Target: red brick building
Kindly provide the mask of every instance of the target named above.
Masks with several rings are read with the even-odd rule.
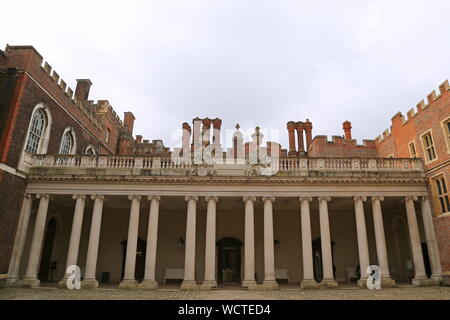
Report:
[[[88,79],[79,79],[74,92],[32,46],[7,46],[5,51],[0,51],[0,227],[0,277],[6,279],[13,269],[14,277],[19,277],[21,255],[28,237],[28,246],[44,253],[42,260],[36,252],[29,258],[27,272],[31,274],[40,268],[39,278],[47,279],[53,257],[46,255],[44,233],[47,222],[45,205],[57,198],[51,210],[69,212],[62,220],[74,214],[70,202],[77,195],[77,207],[84,206],[85,196],[74,190],[70,196],[58,194],[57,188],[52,189],[53,195],[27,191],[37,199],[27,201],[26,191],[31,183],[40,188],[47,183],[66,180],[76,185],[79,176],[90,180],[92,185],[101,182],[104,176],[116,175],[102,187],[123,183],[124,189],[136,182],[139,188],[169,188],[178,183],[194,183],[189,188],[200,188],[207,182],[198,176],[209,175],[211,184],[222,175],[229,179],[212,186],[221,190],[240,184],[236,189],[259,188],[261,167],[244,165],[234,167],[206,168],[180,165],[170,159],[173,152],[159,140],[143,140],[142,136],[133,137],[134,115],[127,111],[122,122],[107,100],[89,101],[89,93],[92,82]],[[419,104],[417,113],[409,112],[407,121],[400,115],[394,116],[391,131],[386,131],[382,139],[365,140],[361,146],[351,137],[351,122],[343,123],[344,137],[333,137],[331,142],[324,136],[312,137],[313,123],[309,121],[288,122],[289,148],[285,150],[276,142],[267,143],[268,154],[279,153],[282,173],[277,177],[264,179],[267,183],[280,184],[295,195],[319,188],[314,197],[320,201],[321,214],[328,210],[326,204],[332,199],[320,189],[321,184],[335,183],[330,192],[345,216],[357,205],[358,246],[364,245],[365,232],[364,211],[367,194],[377,205],[380,218],[383,195],[376,193],[380,189],[392,197],[384,204],[388,216],[397,212],[405,218],[405,209],[400,200],[407,202],[408,221],[416,219],[413,211],[426,212],[427,207],[413,208],[417,197],[428,199],[420,160],[407,158],[423,158],[434,215],[435,232],[439,246],[443,275],[450,276],[450,222],[448,192],[450,149],[450,93],[447,81],[440,88],[440,95],[430,94],[429,105]],[[423,273],[416,283],[427,284],[429,280],[424,273],[423,260],[431,260],[418,248],[426,242],[433,251],[434,232],[430,231],[425,222],[420,236],[416,223],[412,249],[406,249],[408,233],[400,233],[404,245],[397,248],[407,251],[396,276],[403,281],[412,280],[407,269],[412,260]],[[333,275],[332,255],[330,251],[326,273],[329,285],[349,276],[346,272],[347,263],[365,265],[370,256],[359,249],[360,258],[365,262],[353,261],[355,254],[348,255],[350,246],[356,251],[355,238],[345,238],[350,233],[346,228],[351,224],[337,218],[336,225],[340,226],[340,250],[338,275]],[[192,131],[202,135],[201,147],[213,146],[220,148],[221,119],[196,119]],[[244,142],[238,128],[233,140],[233,148],[227,152],[235,159],[239,158],[238,143],[248,161],[250,145],[260,150],[259,128],[256,129],[254,142]],[[33,213],[42,224],[34,227],[33,239],[44,243],[34,244],[27,235],[23,212]],[[273,242],[279,250],[280,240],[275,240],[264,243],[265,249],[259,244],[258,250],[265,252],[265,265],[274,267]],[[308,278],[313,272],[311,258],[303,256],[304,281],[316,286],[315,280]],[[167,203],[181,212],[180,196],[166,190]],[[183,146],[191,147],[191,127],[184,122]],[[94,282],[97,255],[87,252],[92,280]],[[110,197],[117,197],[110,206],[121,204],[112,210],[123,210],[124,196],[116,191]],[[264,195],[265,217],[271,217],[273,197]],[[309,197],[302,197],[302,219],[309,219]],[[126,261],[127,274],[133,273],[132,254],[123,254],[123,269]],[[140,196],[132,195],[132,214],[139,216]],[[94,214],[100,214],[104,195],[95,195]],[[291,252],[286,251],[276,259],[292,265]],[[246,213],[253,210],[253,198],[244,194]],[[322,255],[319,236],[310,250],[315,254]],[[306,241],[311,235],[306,222],[302,227],[302,241]],[[282,250],[290,240],[295,245],[298,232],[290,232],[290,239],[283,240]],[[350,189],[346,200],[339,194],[340,187]],[[280,201],[289,207],[297,204],[290,197]],[[159,194],[152,197],[153,214],[160,198]],[[319,268],[322,262],[313,268],[315,277],[323,276]],[[228,198],[228,205],[242,206],[242,193],[236,204]],[[371,243],[372,260],[387,260],[375,256],[374,243]],[[189,209],[192,216],[193,205],[197,198],[190,195]],[[213,137],[204,139],[205,131],[209,134],[212,126],[214,130]],[[279,269],[278,274],[288,278],[287,269]],[[190,247],[195,237],[188,228]],[[243,243],[237,238],[230,242],[239,247]],[[208,196],[210,209],[217,198]],[[123,278],[124,269],[121,275],[117,269],[112,276]],[[64,274],[64,264],[59,263],[58,272]],[[368,190],[366,195],[358,186],[359,182]],[[403,190],[412,190],[418,194],[411,196]],[[246,276],[253,277],[255,273],[246,269]],[[171,231],[175,224],[171,221],[166,227]],[[115,221],[117,230],[125,224]],[[180,237],[179,248],[183,247],[185,240]],[[433,275],[440,279],[439,272],[434,268]],[[214,260],[215,254],[209,251],[208,258]],[[269,227],[263,231],[273,238]],[[289,183],[277,179],[293,178]],[[213,277],[214,268],[205,273]],[[207,233],[210,238],[215,242],[214,234]],[[105,265],[110,266],[109,258],[105,258]],[[379,250],[377,242],[377,254],[387,255]],[[195,226],[195,219],[187,222]],[[238,191],[229,189],[230,195]],[[241,179],[251,179],[242,184]],[[431,261],[436,264],[436,254]],[[67,232],[60,239],[71,235]],[[259,261],[257,269],[264,265]],[[190,271],[196,268],[190,263]],[[254,279],[243,280],[252,283]],[[297,275],[291,277],[300,280]],[[207,248],[214,250],[214,245]]]

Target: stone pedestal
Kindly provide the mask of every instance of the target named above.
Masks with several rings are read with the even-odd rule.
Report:
[[[382,276],[381,281],[381,288],[389,288],[396,287],[396,282],[392,278],[388,277],[383,278]]]
[[[325,279],[321,281],[319,285],[321,286],[319,287],[325,289],[329,289],[338,288],[339,287],[338,283],[333,279]]]
[[[306,290],[315,289],[319,289],[321,285],[314,280],[303,280],[301,283],[301,289]]]
[[[137,281],[132,279],[128,280],[122,280],[120,284],[119,283],[119,288],[122,289],[137,289]]]
[[[195,290],[199,290],[200,288],[201,287],[197,284],[195,280],[184,280],[181,285],[181,290],[186,290],[190,291]]]
[[[20,287],[26,288],[30,288],[39,287],[40,283],[40,280],[36,278],[25,278],[20,281],[19,281],[17,285]]]
[[[202,284],[200,289],[203,290],[212,290],[217,289],[217,282],[212,280],[208,281],[204,281]]]
[[[263,283],[262,288],[266,290],[274,290],[278,289],[278,283],[274,280],[265,280]]]
[[[97,280],[93,279],[86,279],[88,280],[83,280],[81,283],[81,288],[84,289],[95,289],[99,287],[99,284]]]
[[[157,281],[153,280],[145,280],[138,284],[137,287],[139,289],[150,290],[154,290],[158,288],[158,284]]]
[[[433,279],[431,279],[424,277],[417,278],[419,277],[417,277],[412,280],[413,287],[414,286],[422,287],[429,286],[437,286],[441,283]]]
[[[256,286],[256,281],[254,280],[244,280],[242,283],[242,287],[245,288],[249,289],[252,288],[254,289]]]

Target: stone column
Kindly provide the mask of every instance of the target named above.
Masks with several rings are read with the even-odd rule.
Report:
[[[428,197],[422,197],[422,216],[424,225],[428,251],[429,253],[431,268],[432,272],[431,279],[435,285],[439,285],[439,283],[443,280],[442,275],[441,265],[439,253],[433,221],[429,199]]]
[[[125,264],[124,278],[119,285],[119,288],[127,289],[131,289],[136,288],[137,282],[135,278],[136,266],[136,256],[138,239],[139,223],[140,204],[141,196],[129,196],[129,200],[132,200],[131,204],[129,224],[127,243],[126,259]]]
[[[38,194],[36,197],[41,200],[40,201],[35,223],[29,256],[27,269],[26,270],[25,276],[21,282],[21,285],[25,287],[35,287],[40,285],[40,281],[37,277],[41,254],[42,247],[43,243],[43,239],[45,231],[47,214],[49,202],[49,194]]]
[[[408,227],[409,231],[412,254],[414,263],[415,275],[414,279],[412,281],[413,286],[426,286],[429,282],[425,272],[424,260],[421,245],[420,235],[416,215],[414,203],[419,198],[412,196],[407,196],[405,199],[407,215]]]
[[[156,289],[158,286],[155,276],[156,264],[157,242],[158,232],[159,208],[159,203],[161,198],[158,196],[149,196],[147,200],[151,201],[150,207],[148,229],[147,237],[146,258],[144,281],[138,286],[143,289]]]
[[[337,288],[338,285],[334,278],[333,266],[332,251],[332,245],[331,241],[329,220],[328,207],[328,203],[332,199],[329,197],[318,197],[319,205],[320,224],[321,242],[322,257],[323,267],[323,279],[320,284],[321,287],[330,288]]]
[[[92,195],[91,198],[94,202],[94,206],[93,211],[90,231],[88,248],[87,255],[87,259],[85,269],[84,279],[81,284],[83,289],[93,289],[98,287],[98,282],[96,279],[96,270],[98,254],[98,251],[100,236],[101,225],[104,196],[102,195]]]
[[[67,258],[66,263],[66,268],[65,273],[69,266],[77,265],[77,261],[78,257],[80,240],[81,234],[85,203],[86,195],[73,195],[73,197],[76,201],[73,219],[70,238]],[[58,288],[67,288],[67,281],[70,275],[66,273],[64,277],[58,284]]]
[[[264,287],[267,289],[277,289],[278,285],[275,278],[275,269],[274,246],[274,238],[273,215],[273,203],[276,199],[273,197],[267,196],[262,198],[264,205],[264,271],[265,269]]]
[[[304,132],[303,122],[298,122],[296,126],[297,134],[298,147],[298,151],[299,153],[303,153],[305,152],[304,143],[304,136],[303,132]]]
[[[381,276],[381,287],[395,287],[395,281],[391,278],[390,274],[386,244],[381,205],[380,201],[384,201],[384,197],[376,196],[372,198],[372,208],[373,214],[375,235],[378,263],[380,268]]]
[[[194,290],[198,288],[195,278],[195,257],[196,223],[196,204],[198,200],[198,197],[192,196],[188,196],[184,199],[188,202],[187,215],[186,231],[185,254],[185,270],[184,279],[181,285],[181,289],[186,290]]]
[[[33,199],[31,194],[24,194],[24,198],[22,204],[21,211],[18,224],[17,232],[15,238],[14,246],[11,258],[9,268],[8,277],[7,281],[10,287],[14,286],[15,283],[19,281],[19,276],[21,261],[25,244],[27,232],[28,232],[29,220],[31,212]]]
[[[303,266],[303,270],[304,276],[301,285],[301,289],[312,289],[319,288],[319,284],[314,280],[313,265],[312,240],[311,232],[310,209],[309,203],[312,201],[312,197],[300,197],[299,199],[301,206],[301,216],[302,248]]]
[[[291,121],[287,123],[288,134],[289,138],[289,150],[288,154],[289,156],[293,156],[297,154],[295,146],[295,133],[296,123]]]
[[[217,287],[216,274],[216,233],[216,204],[218,200],[218,197],[213,196],[209,196],[205,198],[207,202],[207,213],[206,234],[205,269],[205,278],[201,288],[208,290]]]
[[[244,275],[244,280],[242,284],[243,288],[253,289],[256,287],[255,274],[255,267],[254,228],[254,203],[257,199],[254,197],[244,197],[243,200],[245,203],[245,246],[244,250],[245,252]]]
[[[363,201],[367,201],[367,197],[354,197],[355,205],[355,213],[357,232],[358,248],[358,252],[359,256],[361,277],[358,281],[358,285],[363,288],[367,286],[367,279],[368,277],[367,270],[370,265],[369,253],[367,235],[365,220],[364,208]]]

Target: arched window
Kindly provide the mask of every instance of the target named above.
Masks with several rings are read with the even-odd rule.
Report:
[[[47,125],[47,121],[45,113],[42,109],[38,108],[33,114],[30,126],[27,143],[26,144],[26,151],[34,154],[39,152],[39,147],[45,130]]]
[[[92,145],[88,145],[86,148],[85,153],[85,155],[96,155],[96,152],[93,146]]]
[[[72,128],[67,128],[64,132],[62,137],[59,154],[63,154],[67,155],[70,154],[74,154],[76,149],[76,144],[74,132]]]

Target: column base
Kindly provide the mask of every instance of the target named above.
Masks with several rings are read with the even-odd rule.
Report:
[[[201,289],[200,288],[200,287],[195,280],[183,280],[182,284],[181,285],[181,290],[193,291]]]
[[[414,278],[412,281],[412,285],[415,286],[421,287],[430,286],[438,286],[441,284],[437,280],[432,278],[431,279],[424,277],[420,277],[422,278]]]
[[[360,288],[367,288],[367,278],[362,278],[358,280],[357,283]]]
[[[381,280],[381,288],[391,288],[396,287],[396,282],[390,277],[382,277]]]
[[[95,289],[99,287],[99,284],[97,280],[93,279],[86,279],[81,282],[81,288],[84,289]]]
[[[58,282],[57,287],[57,288],[62,289],[68,289],[67,284],[67,280],[69,279],[66,278],[62,279],[62,280]]]
[[[242,287],[245,288],[247,288],[249,290],[257,290],[257,285],[255,280],[244,280],[242,283]]]
[[[301,282],[301,289],[305,290],[314,289],[319,289],[321,285],[314,280],[306,279]]]
[[[205,280],[202,284],[200,288],[202,290],[212,290],[217,289],[217,282],[214,280]]]
[[[15,288],[20,287],[20,278],[18,277],[8,277],[6,280],[6,286],[11,288]]]
[[[40,280],[36,277],[32,277],[34,278],[24,278],[20,281],[18,282],[18,286],[25,288],[30,288],[39,287],[40,283]]]
[[[137,286],[138,289],[150,290],[154,290],[158,288],[158,284],[156,280],[144,280],[139,284]]]
[[[137,281],[135,279],[131,279],[125,280],[125,279],[120,282],[119,287],[121,289],[137,289]]]
[[[338,283],[333,279],[324,279],[319,283],[320,287],[321,288],[325,289],[329,289],[338,288],[339,287]]]
[[[442,282],[443,284],[444,278],[441,276],[433,276],[432,274],[431,279],[434,280],[439,286]]]
[[[274,280],[264,280],[263,285],[262,283],[261,289],[266,290],[277,290],[278,288],[278,283]]]

